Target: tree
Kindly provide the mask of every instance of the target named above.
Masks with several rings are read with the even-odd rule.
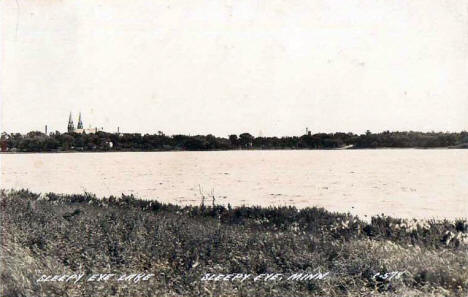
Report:
[[[240,146],[239,145],[239,141],[237,135],[233,134],[234,135],[229,135],[229,139],[231,146],[236,147]]]
[[[253,142],[254,138],[251,134],[247,133],[243,133],[239,135],[239,142],[242,147],[247,148],[251,147]]]
[[[74,140],[74,139],[71,135],[67,134],[62,134],[61,141],[63,150],[67,150],[71,149],[71,145],[73,144]]]

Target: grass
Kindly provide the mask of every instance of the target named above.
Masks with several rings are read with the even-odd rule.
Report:
[[[26,190],[14,191],[2,190],[0,194],[2,233],[0,291],[2,296],[278,296],[468,296],[468,224],[465,218],[455,221],[409,221],[387,217],[374,217],[369,223],[347,214],[332,213],[320,208],[297,209],[293,207],[242,207],[234,208],[212,205],[183,207],[151,201],[139,200],[132,196],[98,198],[88,193],[81,195],[34,194]],[[330,272],[330,277],[323,280],[266,282],[201,282],[204,273],[281,273],[316,272]],[[55,282],[39,283],[35,281],[42,275],[81,273],[89,275],[95,273],[154,273],[155,277],[141,283],[91,282],[65,283]],[[399,279],[386,280],[373,275],[393,271],[405,272]]]

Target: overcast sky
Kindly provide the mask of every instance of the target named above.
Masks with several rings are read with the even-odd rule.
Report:
[[[204,134],[211,133],[221,136],[248,131],[255,135],[302,135],[307,127],[314,132],[355,132],[391,130],[454,131],[468,130],[468,0],[365,0],[330,1],[222,0],[207,1],[195,0],[173,1],[141,0],[83,1],[61,0],[28,1],[2,0],[1,4],[1,67],[2,131],[21,132],[44,129],[46,123],[50,130],[65,131],[69,112],[73,112],[76,125],[78,112],[82,112],[85,126],[103,126],[106,131],[114,132],[119,125],[123,132]]]

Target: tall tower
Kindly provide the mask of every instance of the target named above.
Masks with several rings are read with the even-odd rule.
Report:
[[[70,112],[68,124],[67,130],[69,133],[74,132],[75,129],[74,126],[72,118],[72,116],[71,112]]]
[[[79,114],[78,124],[77,125],[77,129],[83,129],[83,125],[81,117],[81,111]]]

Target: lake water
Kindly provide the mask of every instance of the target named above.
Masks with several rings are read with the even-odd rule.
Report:
[[[1,154],[1,188],[28,188],[35,192],[82,193],[86,191],[102,196],[132,194],[138,197],[181,204],[200,204],[202,195],[216,197],[216,203],[236,205],[294,205],[298,207],[319,206],[332,211],[349,212],[363,217],[383,213],[394,216],[410,218],[468,218],[468,150],[419,150],[413,149],[389,150],[270,151],[171,152],[84,153],[14,154]]]

